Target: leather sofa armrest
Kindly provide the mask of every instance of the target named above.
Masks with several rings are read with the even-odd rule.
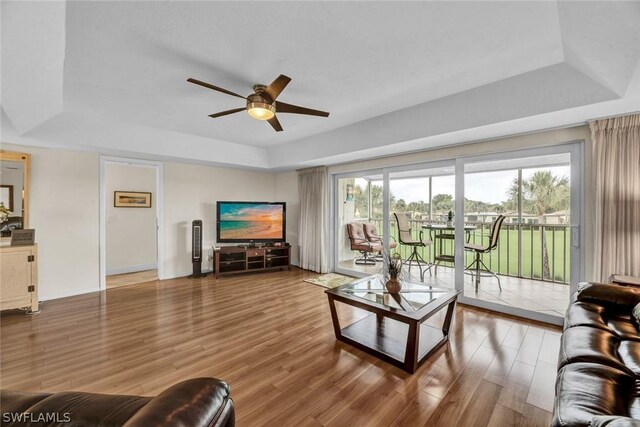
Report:
[[[234,426],[234,412],[228,384],[220,380],[212,378],[197,378],[181,382],[169,388],[154,398],[125,423],[123,427],[142,427],[155,426],[159,427],[180,426],[200,427],[221,426]]]
[[[579,283],[576,298],[579,301],[591,302],[609,304],[632,307],[640,303],[640,288],[624,287],[617,285],[594,283]]]

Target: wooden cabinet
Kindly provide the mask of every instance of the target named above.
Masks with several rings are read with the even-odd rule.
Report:
[[[216,279],[221,275],[235,273],[287,268],[290,270],[290,246],[274,247],[270,246],[268,247],[247,248],[233,247],[222,247],[214,251],[214,266]]]
[[[0,247],[0,310],[20,308],[27,308],[29,312],[37,312],[39,308],[38,295],[37,272],[37,245],[29,246]]]

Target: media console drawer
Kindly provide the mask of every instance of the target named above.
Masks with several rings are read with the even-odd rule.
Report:
[[[265,254],[265,250],[263,249],[250,249],[246,251],[247,257],[264,256]]]

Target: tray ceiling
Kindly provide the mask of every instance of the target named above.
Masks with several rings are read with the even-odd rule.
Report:
[[[458,132],[495,127],[494,136],[575,123],[600,115],[639,110],[637,85],[640,50],[640,3],[630,2],[257,2],[2,2],[2,94],[3,130],[21,140],[36,140],[102,151],[261,169],[285,169],[305,165],[335,162],[463,142],[474,134],[456,139]],[[217,119],[206,117],[213,112],[243,106],[241,100],[186,83],[190,76],[248,95],[254,83],[268,83],[281,73],[293,78],[280,100],[332,112],[329,118],[280,114],[284,132],[276,133],[267,125],[241,113]]]

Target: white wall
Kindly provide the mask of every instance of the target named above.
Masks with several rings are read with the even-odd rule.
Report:
[[[292,172],[278,173],[276,176],[276,192],[275,201],[283,202],[287,202],[286,223],[286,241],[291,244],[291,263],[295,265],[299,265],[299,253],[298,234],[300,203],[298,188],[298,179],[297,172],[293,171]]]
[[[107,275],[154,269],[157,265],[156,200],[156,171],[154,166],[134,165],[107,162],[105,166],[106,223],[106,269]],[[125,191],[148,192],[152,193],[152,208],[132,208],[114,207],[113,199],[115,191]]]
[[[165,278],[185,276],[192,272],[191,255],[191,224],[194,219],[203,220],[203,251],[205,255],[204,269],[211,269],[211,264],[209,260],[216,238],[216,201],[227,200],[252,201],[276,201],[276,174],[201,166],[189,164],[168,163],[164,164],[164,211],[165,233],[165,255],[164,266]]]
[[[94,291],[99,289],[99,235],[98,231],[99,215],[99,155],[95,153],[11,145],[2,143],[2,150],[31,153],[31,169],[29,227],[36,229],[36,240],[38,244],[39,294],[41,300],[45,300]]]
[[[574,141],[585,140],[587,144],[585,152],[591,153],[591,138],[588,126],[577,127],[489,140],[480,142],[411,153],[343,164],[329,167],[330,174],[360,170],[365,170],[384,167],[425,162],[438,160],[451,159],[459,157],[539,147],[556,145]],[[590,156],[588,164],[590,164]]]
[[[39,270],[40,300],[46,300],[99,290],[99,154],[90,152],[53,149],[3,143],[2,150],[31,153],[32,157],[30,226],[36,229],[36,237],[39,247]],[[210,268],[208,257],[215,242],[215,208],[217,200],[287,201],[287,236],[297,241],[298,214],[297,179],[295,172],[280,174],[210,167],[188,164],[164,163],[165,278],[184,276],[191,273],[191,220],[203,219],[203,247],[207,256],[205,268]],[[107,195],[107,204],[112,203],[113,193]],[[297,261],[297,250],[292,257]]]

